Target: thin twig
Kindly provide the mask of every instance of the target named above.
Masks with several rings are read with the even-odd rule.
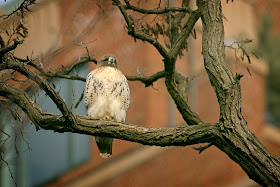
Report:
[[[10,175],[14,182],[15,186],[17,186],[16,180],[15,179],[13,175],[13,173],[9,164],[2,156],[1,152],[0,155],[0,159],[5,163],[8,168]]]
[[[199,151],[199,155],[200,154],[205,150],[213,145],[214,144],[210,143],[205,146],[195,147],[192,148]]]
[[[14,14],[18,12],[21,12],[22,15],[24,11],[30,11],[29,6],[33,4],[35,4],[36,0],[24,0],[17,9],[16,9],[7,15],[1,15],[0,17],[4,17],[6,19],[13,15]]]
[[[77,108],[82,100],[84,96],[84,91],[83,91],[79,99],[75,105],[75,108]]]
[[[165,75],[165,71],[163,70],[164,71],[160,71],[150,76],[126,76],[126,78],[130,81],[139,81],[145,84],[145,87],[148,87],[152,85],[153,83],[154,82],[161,78],[163,78]]]
[[[126,0],[126,5],[124,5],[124,8],[128,10],[132,10],[136,12],[138,12],[144,14],[163,14],[171,12],[179,12],[190,13],[193,11],[188,7],[172,7],[168,8],[166,7],[162,9],[157,8],[155,9],[145,9],[134,6],[132,6],[129,2],[128,4]]]

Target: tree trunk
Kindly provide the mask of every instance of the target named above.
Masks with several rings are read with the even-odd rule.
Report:
[[[227,154],[230,158],[240,165],[250,178],[264,186],[280,186],[280,162],[268,152],[264,146],[259,141],[252,132],[248,129],[247,124],[241,112],[241,98],[240,79],[242,75],[237,74],[233,76],[225,60],[224,39],[224,34],[223,17],[220,0],[198,0],[197,2],[201,15],[203,27],[202,52],[204,59],[204,65],[209,77],[211,84],[215,91],[220,107],[221,139],[213,143],[217,146],[217,147]]]

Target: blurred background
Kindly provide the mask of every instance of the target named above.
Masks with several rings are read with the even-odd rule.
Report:
[[[224,153],[212,146],[200,154],[192,148],[200,145],[184,147],[162,147],[145,146],[135,143],[118,140],[113,143],[113,156],[108,159],[101,158],[93,138],[88,136],[68,133],[61,134],[43,130],[38,131],[26,120],[23,125],[17,122],[8,110],[1,110],[0,117],[0,126],[7,134],[0,132],[1,148],[1,156],[5,161],[0,163],[0,186],[22,186],[109,186],[220,186],[241,187],[258,186],[254,181],[250,180],[244,171]],[[125,22],[117,7],[113,6],[111,1],[85,0],[38,0],[25,19],[25,25],[28,29],[28,36],[25,40],[15,51],[15,55],[22,58],[30,57],[39,59],[40,64],[47,70],[58,71],[64,66],[69,66],[87,55],[86,49],[81,46],[81,42],[87,46],[91,56],[98,58],[107,53],[115,54],[118,58],[120,70],[126,75],[136,75],[140,72],[144,75],[149,76],[163,69],[162,57],[150,44],[135,40],[126,33]],[[222,0],[224,18],[226,55],[227,61],[233,72],[245,74],[241,80],[242,92],[242,110],[249,127],[273,155],[280,156],[280,76],[279,72],[280,40],[280,0],[236,0],[227,4],[225,0]],[[171,127],[183,125],[183,120],[165,87],[164,79],[160,79],[147,89],[141,82],[129,82],[131,93],[131,104],[127,114],[126,123],[152,127]],[[203,61],[201,53],[201,36],[202,28],[200,20],[196,25],[196,39],[189,37],[188,42],[188,51],[177,61],[176,70],[189,78],[189,102],[193,110],[197,112],[205,122],[219,122],[219,107],[215,95],[203,66]],[[77,102],[83,91],[85,83],[81,81],[71,81],[63,79],[51,80],[70,107]],[[31,94],[37,92],[33,97],[43,109],[53,113],[59,113],[58,109],[44,93],[33,87],[26,86],[21,87]],[[22,0],[6,1],[2,0],[0,4],[2,14],[9,13],[19,6]],[[84,77],[96,66],[91,62],[78,68],[74,73]],[[13,23],[12,19],[1,20],[0,26],[1,30],[6,32]],[[71,107],[75,114],[85,115],[85,109],[82,102],[77,108]],[[250,61],[245,57],[240,47],[250,55]],[[154,0],[147,6],[153,8],[156,4]],[[162,2],[172,4],[173,0]],[[243,42],[252,39],[252,43]],[[195,9],[195,1],[191,5]]]

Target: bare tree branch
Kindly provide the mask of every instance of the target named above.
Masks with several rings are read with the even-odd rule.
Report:
[[[36,0],[25,0],[20,4],[21,5],[9,14],[7,15],[1,15],[0,17],[8,18],[14,14],[18,12],[21,12],[22,15],[24,11],[30,11],[29,6],[32,6],[30,5],[35,4]]]
[[[248,175],[249,177],[263,186],[279,186],[280,182],[280,163],[274,156],[273,157],[248,128],[247,123],[242,114],[241,105],[241,94],[240,81],[241,75],[238,74],[234,77],[227,64],[225,59],[224,34],[223,16],[220,0],[204,1],[206,0],[198,0],[197,2],[201,15],[203,31],[202,36],[202,52],[204,60],[204,65],[212,86],[215,92],[220,106],[220,121],[224,129],[222,134],[223,138],[221,142],[215,145],[229,156],[233,160],[239,164]]]
[[[218,137],[219,131],[219,124],[206,124],[198,126],[183,126],[171,128],[158,128],[144,127],[128,124],[110,121],[95,120],[85,116],[76,116],[77,124],[70,129],[66,127],[72,124],[66,121],[64,116],[48,113],[42,110],[21,90],[7,83],[0,82],[0,95],[5,97],[18,105],[28,116],[30,120],[38,126],[47,130],[53,130],[57,132],[71,132],[90,135],[108,136],[148,145],[167,146],[183,146],[215,141]]]
[[[112,0],[117,5],[126,21],[128,29],[128,34],[135,38],[140,39],[144,41],[147,41],[153,45],[160,53],[164,59],[166,84],[169,92],[176,104],[184,119],[188,124],[192,125],[197,124],[201,124],[202,121],[197,114],[193,112],[186,102],[186,99],[181,96],[179,91],[176,87],[175,82],[175,62],[178,54],[181,48],[182,43],[185,42],[193,27],[200,15],[198,10],[191,13],[190,17],[177,41],[175,43],[174,47],[168,52],[164,49],[162,45],[154,38],[149,35],[135,31],[132,17],[127,13],[125,7],[121,4],[119,0]]]
[[[170,13],[169,12],[168,18],[169,24],[168,22],[169,28],[169,49],[171,49],[169,52],[170,55],[170,52],[174,47],[176,44],[177,39],[182,36],[182,30],[183,32],[184,28],[182,28],[182,20],[186,17],[186,13],[185,12],[181,12],[174,15]],[[183,55],[182,51],[185,49],[187,50],[187,41],[185,40],[186,41],[179,45],[180,50],[175,54],[181,56]],[[183,0],[182,3],[181,7],[188,7],[189,5],[189,0]],[[187,35],[186,38],[188,37]]]
[[[6,53],[15,49],[16,49],[16,48],[18,45],[23,43],[23,40],[19,40],[15,39],[14,42],[14,44],[0,49],[0,56],[2,56]],[[4,41],[2,39],[1,46],[2,46]]]
[[[200,17],[200,13],[199,10],[196,10],[191,13],[189,18],[188,19],[188,20],[181,31],[180,35],[179,35],[177,40],[174,42],[173,46],[170,50],[168,54],[171,58],[173,58],[177,57],[177,56],[181,50],[181,46],[186,42],[186,40],[189,36],[193,29],[195,24]]]
[[[0,42],[1,48],[5,48],[6,46],[5,41],[4,41],[2,36],[0,34]]]
[[[154,82],[161,78],[163,78],[165,76],[165,72],[164,71],[160,71],[150,76],[126,76],[126,78],[130,81],[139,81],[145,84],[145,87],[148,87],[152,85],[153,83]]]
[[[150,76],[127,76],[126,74],[126,78],[130,81],[139,81],[143,83],[144,85],[145,83],[145,87],[149,87],[150,86],[159,79],[165,77],[165,71],[163,70],[164,71],[160,71]],[[177,83],[181,81],[180,80],[184,79],[188,79],[187,78],[183,76],[179,73],[175,71],[175,80]]]
[[[69,75],[75,68],[86,63],[91,62],[97,63],[97,61],[96,59],[92,57],[88,57],[75,63],[69,67],[63,67],[60,71],[56,72],[50,71],[46,71],[42,68],[34,63],[33,60],[26,59],[22,59],[17,57],[13,57],[17,60],[21,62],[25,62],[26,64],[31,66],[33,67],[40,72],[40,75],[45,77],[52,78],[61,78],[73,80],[86,81],[86,78],[78,76],[78,75],[73,76]]]
[[[86,78],[78,76],[73,76],[69,75],[76,67],[85,63],[90,62],[94,62],[96,65],[97,61],[95,58],[91,57],[79,61],[75,63],[69,67],[63,67],[62,70],[61,70],[57,72],[50,71],[46,71],[42,68],[34,63],[32,60],[26,59],[22,59],[14,56],[15,59],[21,62],[23,62],[33,67],[40,72],[40,75],[43,76],[50,78],[62,78],[66,79],[75,80],[86,81]],[[130,81],[139,81],[145,84],[146,87],[150,86],[156,81],[159,79],[164,77],[164,71],[160,71],[150,76],[132,76],[126,75],[126,78]],[[178,74],[177,71],[176,74]]]
[[[4,162],[8,169],[11,177],[14,182],[14,183],[17,187],[16,179],[15,181],[14,173],[13,173],[11,168],[9,164],[2,156],[2,154],[0,154],[0,159],[3,163]]]
[[[135,26],[132,19],[127,12],[125,8],[120,2],[119,0],[113,0],[113,1],[120,10],[127,24],[128,34],[137,39],[139,39],[143,41],[146,41],[153,45],[159,52],[164,58],[167,57],[167,52],[163,46],[158,42],[156,38],[153,38],[153,37],[149,35],[135,30]]]
[[[212,146],[214,144],[210,143],[205,146],[194,147],[192,148],[199,151],[199,155],[200,154],[205,150]]]
[[[37,74],[31,71],[22,64],[14,61],[8,60],[7,62],[0,64],[0,70],[5,69],[12,69],[19,72],[28,78],[29,78],[38,84],[54,102],[63,115],[70,123],[70,124],[75,125],[76,123],[75,117],[74,116],[63,100],[57,92],[49,85],[47,81]],[[67,127],[70,128],[71,128],[71,126]]]
[[[203,122],[197,114],[191,110],[191,109],[186,101],[186,95],[182,95],[180,91],[180,86],[183,86],[181,85],[177,85],[175,79],[175,59],[164,59],[165,71],[165,79],[166,79],[165,83],[167,88],[177,107],[185,121],[189,124],[187,125],[195,125],[202,124]]]
[[[98,61],[93,57],[89,57],[91,56],[87,57],[83,60],[81,60],[73,64],[72,66],[63,68],[61,71],[57,72],[57,74],[62,74],[67,75],[71,72],[77,67],[83,64],[90,62],[94,62],[96,65]]]
[[[174,7],[159,9],[158,8],[154,9],[145,9],[134,6],[129,3],[129,1],[125,1],[126,3],[127,4],[123,6],[123,7],[128,10],[132,10],[136,12],[138,12],[144,14],[163,14],[171,12],[179,12],[190,13],[193,11],[188,7]]]

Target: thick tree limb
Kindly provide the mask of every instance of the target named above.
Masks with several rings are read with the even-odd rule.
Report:
[[[174,47],[175,43],[178,39],[178,37],[181,37],[182,33],[181,27],[183,18],[185,18],[186,14],[185,12],[181,12],[174,15],[169,14],[169,29],[170,35],[169,39],[170,43],[170,47],[171,49]],[[182,51],[187,47],[187,45],[186,41],[180,45],[180,50],[178,51],[178,55],[182,55]],[[182,3],[181,7],[188,7],[189,5],[190,0],[183,0]]]
[[[189,18],[186,25],[180,33],[178,31],[176,27],[177,27],[179,23],[171,23],[171,36],[172,34],[171,43],[171,48],[168,53],[168,57],[164,59],[165,75],[165,79],[166,79],[165,83],[168,90],[182,116],[186,122],[190,125],[195,125],[203,123],[203,122],[200,118],[196,113],[192,111],[187,102],[187,80],[182,77],[178,78],[175,73],[175,65],[177,57],[182,49],[182,46],[188,37],[194,25],[199,17],[198,13],[192,13]],[[180,20],[180,14],[174,17]],[[194,11],[198,12],[198,10]]]
[[[183,86],[178,84],[176,84],[174,72],[175,72],[175,59],[166,59],[164,60],[165,70],[165,83],[168,90],[168,91],[176,104],[176,105],[178,109],[182,115],[183,119],[187,122],[188,125],[196,125],[204,123],[196,113],[192,111],[187,102],[187,98],[186,91],[184,95],[183,96],[181,91],[180,93],[180,86]]]
[[[200,11],[198,10],[196,10],[191,13],[189,18],[188,19],[176,41],[174,43],[168,54],[170,58],[177,58],[177,56],[181,50],[181,46],[186,42],[186,40],[189,36],[193,29],[195,24],[200,17]]]
[[[228,155],[233,160],[240,165],[249,177],[263,186],[280,186],[280,162],[267,151],[265,147],[261,144],[252,132],[248,129],[247,124],[241,112],[241,97],[240,80],[241,76],[237,74],[235,78],[228,67],[225,59],[224,42],[224,36],[223,15],[221,9],[221,4],[220,0],[213,0],[209,1],[203,0],[198,0],[197,2],[201,15],[203,28],[202,45],[202,51],[204,59],[204,65],[209,77],[211,84],[215,91],[220,105],[220,123],[223,124],[222,138],[220,142],[215,142],[214,144]]]
[[[165,146],[183,146],[201,143],[216,141],[218,137],[220,129],[220,125],[216,124],[206,124],[198,126],[184,126],[172,128],[158,128],[144,127],[128,124],[109,121],[103,121],[91,119],[85,116],[76,116],[76,125],[71,128],[66,128],[70,125],[63,115],[52,114],[41,110],[23,91],[7,83],[0,82],[0,95],[10,100],[19,106],[28,116],[31,121],[41,128],[48,130],[53,130],[57,132],[70,132],[97,136],[108,136],[148,145]]]

